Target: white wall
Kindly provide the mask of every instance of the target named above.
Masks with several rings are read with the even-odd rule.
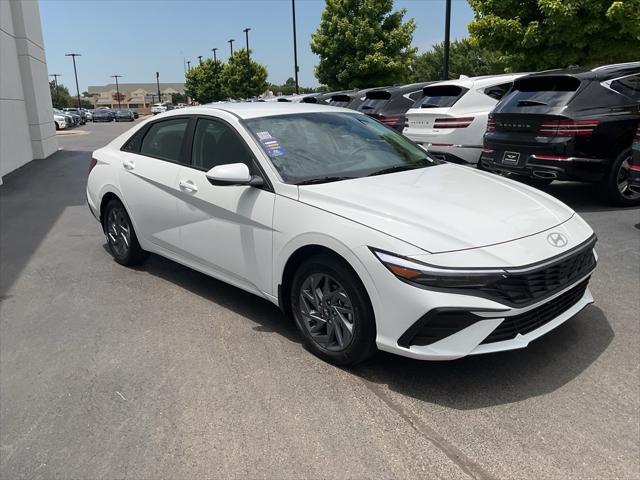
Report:
[[[44,51],[38,4],[35,0],[0,0],[0,185],[3,176],[34,159],[46,158],[58,149],[52,113],[52,105],[48,81],[48,74]]]

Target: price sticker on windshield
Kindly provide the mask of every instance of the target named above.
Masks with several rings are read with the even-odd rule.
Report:
[[[286,152],[277,139],[273,138],[269,132],[257,132],[257,136],[259,140],[267,154],[271,157],[276,157],[280,156],[285,155]]]

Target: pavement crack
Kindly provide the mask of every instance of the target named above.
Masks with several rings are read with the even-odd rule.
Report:
[[[361,379],[365,386],[391,409],[401,417],[409,426],[443,453],[456,465],[468,475],[472,478],[478,480],[493,480],[495,477],[488,473],[477,463],[465,455],[461,450],[444,438],[444,437],[413,414],[408,411],[394,401],[386,390],[380,386],[365,379]]]

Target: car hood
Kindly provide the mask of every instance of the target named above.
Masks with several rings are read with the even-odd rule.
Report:
[[[443,164],[426,168],[377,176],[299,187],[300,201],[378,230],[431,253],[438,253],[489,246],[536,234],[560,224],[571,218],[574,212],[561,202],[538,190],[495,175],[452,164]]]

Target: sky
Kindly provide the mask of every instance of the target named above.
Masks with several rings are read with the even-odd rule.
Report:
[[[253,58],[267,67],[271,83],[280,84],[293,75],[293,55],[291,1],[286,0],[39,0],[48,72],[63,74],[58,80],[73,92],[75,88],[72,60],[64,54],[73,52],[82,54],[76,59],[81,93],[90,85],[97,86],[112,83],[111,75],[121,74],[120,82],[155,82],[155,71],[160,72],[160,82],[184,82],[184,59],[197,63],[197,55],[212,56],[211,48],[218,47],[218,58],[227,59],[229,52],[228,39],[235,39],[234,48],[245,47],[244,28],[250,27],[249,42]],[[314,87],[319,84],[313,73],[319,58],[310,49],[311,34],[317,29],[324,6],[324,0],[296,0],[296,20],[298,47],[299,81],[301,86]],[[422,53],[444,38],[445,0],[395,0],[394,8],[406,8],[406,18],[413,18],[417,25],[412,42]],[[451,39],[467,37],[467,25],[472,18],[472,12],[466,0],[452,0]]]

